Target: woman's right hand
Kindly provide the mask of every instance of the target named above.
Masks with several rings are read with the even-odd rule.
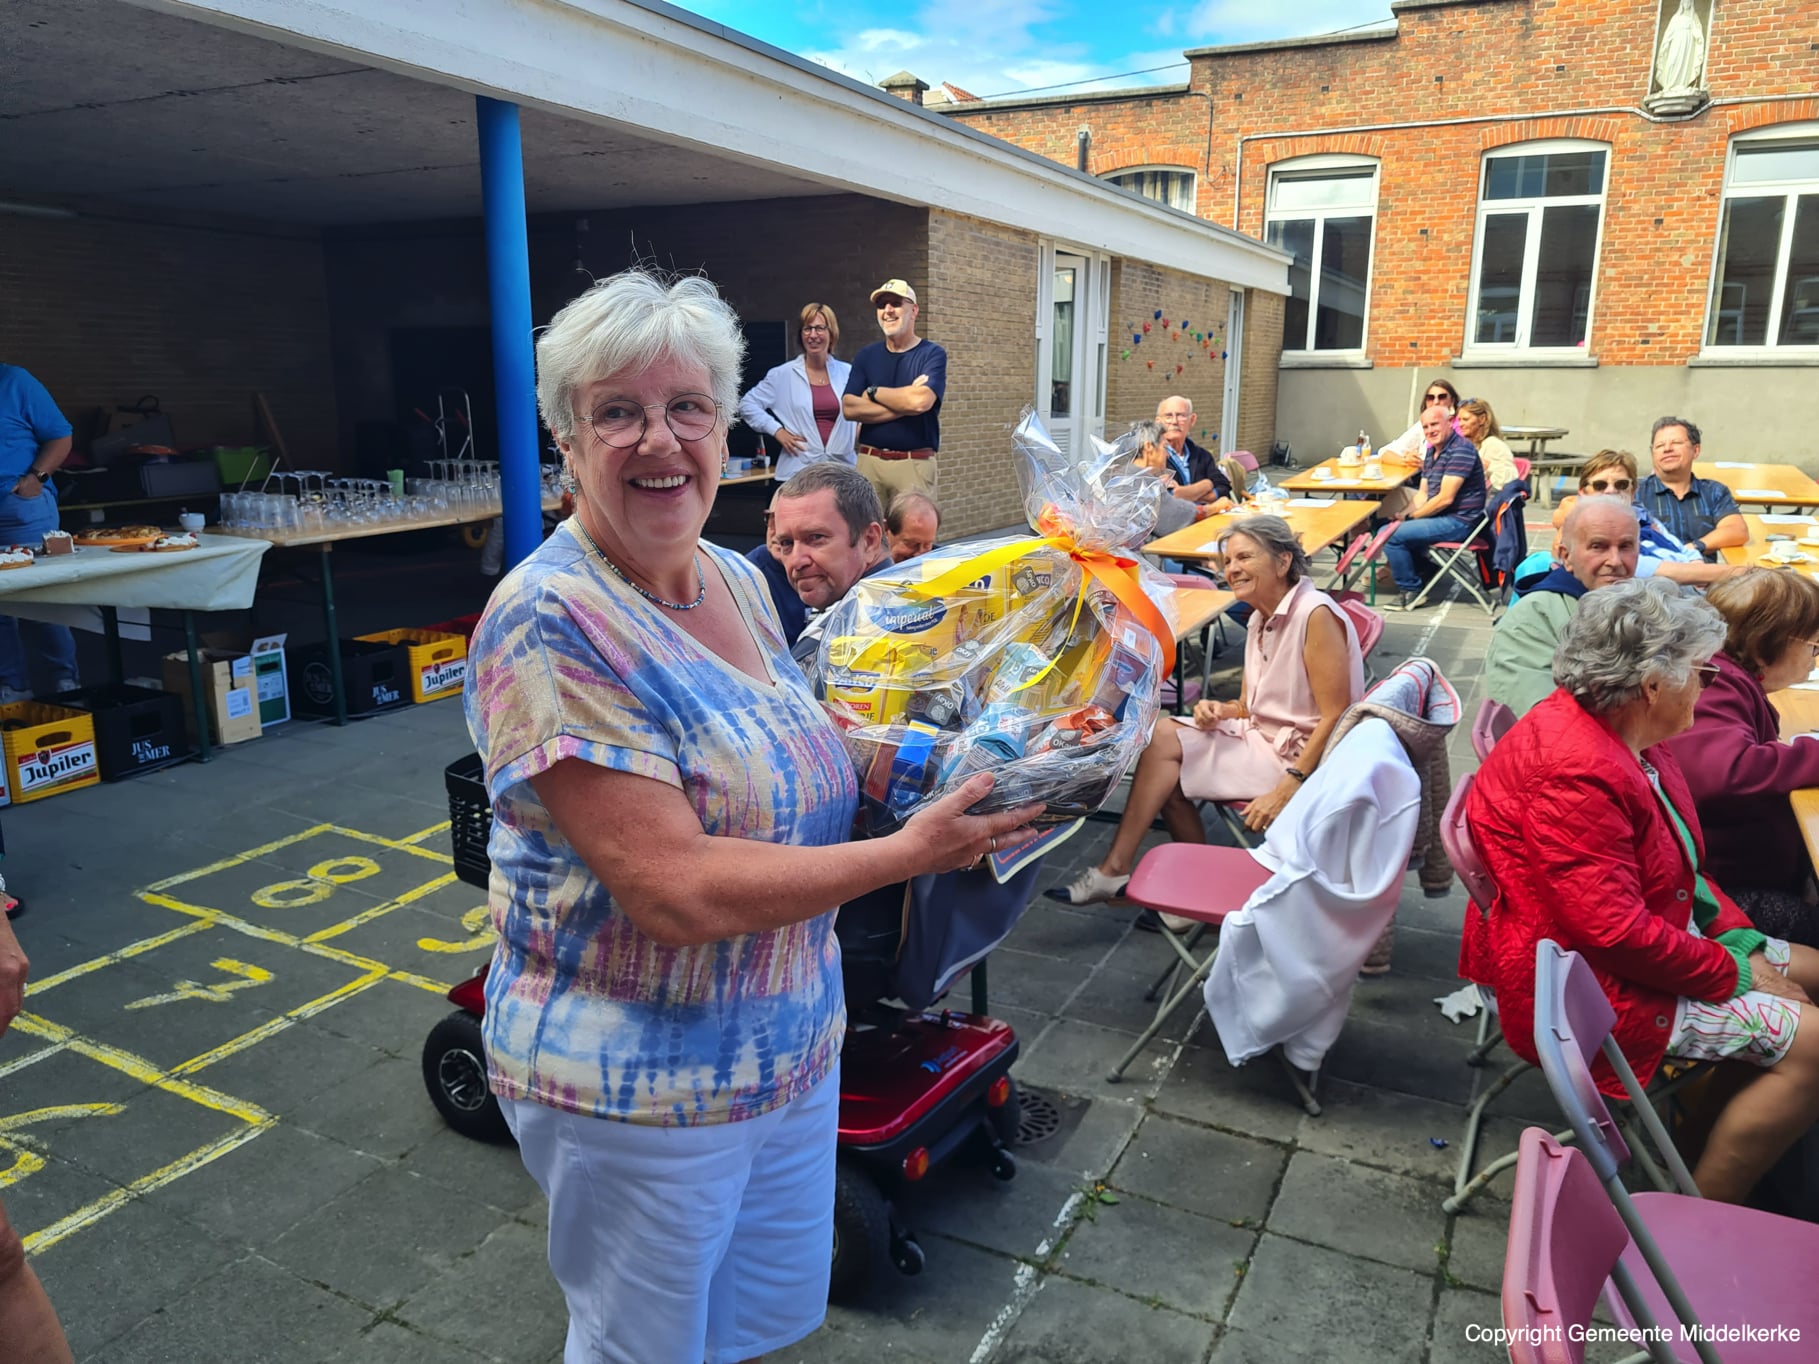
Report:
[[[1794,1000],[1804,1004],[1812,1004],[1811,999],[1800,986],[1768,961],[1763,953],[1757,952],[1749,958],[1751,970],[1750,989]]]
[[[780,425],[772,435],[789,455],[801,455],[807,447],[807,442],[805,438],[794,433]]]
[[[1029,822],[1044,809],[1040,801],[995,814],[970,815],[965,812],[989,795],[995,782],[991,773],[977,773],[959,788],[914,814],[894,837],[911,839],[920,845],[915,854],[916,867],[912,875],[962,870],[976,863],[980,858],[1030,833]]]
[[[1198,728],[1206,729],[1223,720],[1239,718],[1239,708],[1236,703],[1222,701],[1200,700],[1195,703],[1192,715],[1193,724]]]

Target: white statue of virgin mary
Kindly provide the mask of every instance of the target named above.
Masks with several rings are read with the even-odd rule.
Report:
[[[1678,10],[1669,20],[1659,42],[1654,71],[1660,94],[1693,92],[1700,89],[1706,54],[1705,34],[1691,0],[1679,0]]]

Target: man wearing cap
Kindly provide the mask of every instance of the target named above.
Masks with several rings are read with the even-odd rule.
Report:
[[[871,294],[884,340],[863,347],[854,358],[843,398],[843,416],[860,424],[856,466],[874,488],[882,505],[889,505],[896,493],[914,491],[936,496],[939,414],[944,394],[947,357],[944,348],[915,334],[919,309],[914,289],[904,280],[891,278]]]

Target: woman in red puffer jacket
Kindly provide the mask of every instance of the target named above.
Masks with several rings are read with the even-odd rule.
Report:
[[[1690,726],[1698,693],[1717,671],[1709,661],[1725,641],[1724,621],[1703,601],[1668,584],[1635,579],[1586,594],[1562,637],[1553,665],[1557,687],[1498,743],[1476,778],[1466,811],[1473,840],[1497,888],[1488,916],[1468,915],[1461,973],[1495,989],[1505,1035],[1516,1053],[1534,1062],[1535,948],[1545,938],[1586,958],[1616,1011],[1615,1038],[1644,1084],[1666,1057],[1733,1063],[1736,1091],[1716,1120],[1693,1176],[1706,1197],[1740,1203],[1769,1166],[1819,1118],[1819,1020],[1807,993],[1819,989],[1819,952],[1766,937],[1700,870],[1703,842],[1685,776],[1663,742]],[[1622,1087],[1601,1057],[1594,1070],[1604,1092],[1621,1097]]]

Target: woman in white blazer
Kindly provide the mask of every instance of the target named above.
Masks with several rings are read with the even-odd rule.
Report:
[[[742,397],[738,409],[741,419],[760,433],[774,437],[784,450],[776,468],[779,483],[810,463],[832,460],[855,467],[857,425],[842,415],[841,402],[851,365],[832,357],[839,335],[837,318],[830,306],[812,301],[800,310],[800,356],[774,368]]]

